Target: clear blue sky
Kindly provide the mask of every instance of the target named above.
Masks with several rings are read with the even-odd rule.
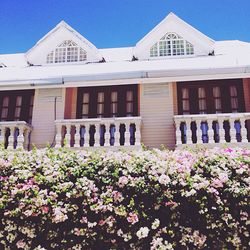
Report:
[[[193,26],[212,38],[216,40],[227,40],[236,39],[250,42],[250,0],[0,0],[0,54],[9,53],[25,52],[30,48],[59,22],[64,20],[75,29],[99,48],[118,47],[133,46],[138,41],[156,25],[170,12],[173,12]]]

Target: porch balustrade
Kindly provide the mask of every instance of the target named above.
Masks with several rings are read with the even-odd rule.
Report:
[[[141,147],[141,133],[140,129],[141,125],[141,117],[122,117],[120,118],[106,118],[84,119],[77,119],[57,120],[55,121],[56,127],[56,135],[55,146],[56,148],[63,147],[81,148],[82,147],[86,148],[95,147],[107,147],[134,146]]]
[[[27,149],[29,148],[30,140],[30,134],[32,130],[32,128],[29,124],[24,121],[3,121],[5,122],[0,122],[0,143],[4,145],[5,148],[10,149],[19,149],[17,148]]]
[[[208,144],[212,145],[219,144],[231,143],[240,145],[245,144],[249,142],[250,132],[250,113],[225,113],[221,114],[212,114],[190,115],[180,115],[174,116],[175,125],[176,129],[176,144],[178,148],[184,144],[188,145],[199,144]]]

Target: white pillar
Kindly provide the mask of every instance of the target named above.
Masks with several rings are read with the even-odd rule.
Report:
[[[234,125],[235,120],[234,118],[230,118],[229,122],[230,120],[230,141],[231,143],[235,143],[237,142],[236,137],[236,131],[234,126],[235,124]]]
[[[79,148],[80,146],[80,124],[76,124],[75,127],[75,131],[74,138],[75,142],[73,146],[74,147]]]
[[[90,145],[89,146],[90,134],[90,125],[88,124],[86,124],[85,127],[84,142],[84,147],[89,147]]]
[[[55,148],[59,148],[61,147],[62,139],[62,130],[61,132],[62,128],[62,125],[60,124],[56,124],[56,133],[55,144]]]
[[[120,123],[119,122],[115,122],[114,124],[115,128],[114,139],[114,146],[120,146],[120,133],[119,129],[120,127]]]
[[[99,147],[100,145],[100,124],[95,124],[95,128],[96,132],[95,130],[94,141],[94,145],[95,147]]]
[[[191,144],[193,143],[192,138],[191,123],[191,119],[189,118],[187,119],[186,120],[186,132],[187,144]]]
[[[110,146],[110,123],[106,123],[104,124],[105,128],[106,132],[105,131],[104,138],[104,146]]]
[[[67,124],[66,127],[66,132],[64,142],[65,146],[64,144],[65,147],[70,147],[71,132],[71,124]]]
[[[14,133],[15,127],[9,127],[10,133],[8,140],[8,144],[7,149],[13,149],[14,147]]]
[[[135,130],[136,128],[135,135],[135,146],[140,146],[141,144],[141,121],[136,121],[135,124]]]
[[[125,124],[125,128],[124,139],[125,139],[124,146],[130,146],[130,122],[126,122]]]
[[[19,135],[17,137],[17,143],[16,147],[17,149],[20,148],[24,149],[24,126],[19,126]]]
[[[212,125],[213,125],[213,121],[212,119],[208,119],[207,121],[208,127],[208,133],[207,131],[208,135],[208,142],[211,143],[215,143],[214,137],[214,133]]]
[[[225,136],[225,131],[223,127],[224,121],[224,119],[223,118],[219,118],[218,120],[219,128],[218,132],[219,134],[219,142],[222,143],[226,143]]]
[[[175,122],[176,136],[176,144],[177,146],[182,144],[181,137],[181,128],[180,130],[181,121],[176,119]]]

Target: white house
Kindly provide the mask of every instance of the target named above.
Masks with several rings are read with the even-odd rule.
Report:
[[[203,144],[207,146],[221,145],[226,143],[236,145],[249,145],[250,135],[250,127],[248,122],[250,115],[250,84],[250,43],[238,41],[215,41],[200,32],[182,20],[171,12],[166,18],[147,34],[133,47],[102,49],[98,48],[63,21],[40,40],[26,53],[0,55],[0,140],[9,149],[21,147],[28,148],[33,144],[40,148],[49,144],[56,147],[64,146],[77,148],[100,147],[140,147],[141,143],[149,147],[157,147],[164,145],[171,149],[185,145]]]

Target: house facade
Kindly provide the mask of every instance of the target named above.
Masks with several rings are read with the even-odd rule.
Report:
[[[56,147],[89,148],[139,148],[143,144],[149,147],[159,147],[163,145],[171,149],[178,147],[202,145],[211,147],[225,144],[249,147],[250,135],[250,57],[250,43],[238,41],[214,41],[191,26],[172,13],[171,13],[133,47],[102,49],[98,49],[89,41],[63,21],[40,40],[27,53],[0,55],[0,141],[8,149],[23,148],[30,149],[32,144],[39,148],[49,145]]]

